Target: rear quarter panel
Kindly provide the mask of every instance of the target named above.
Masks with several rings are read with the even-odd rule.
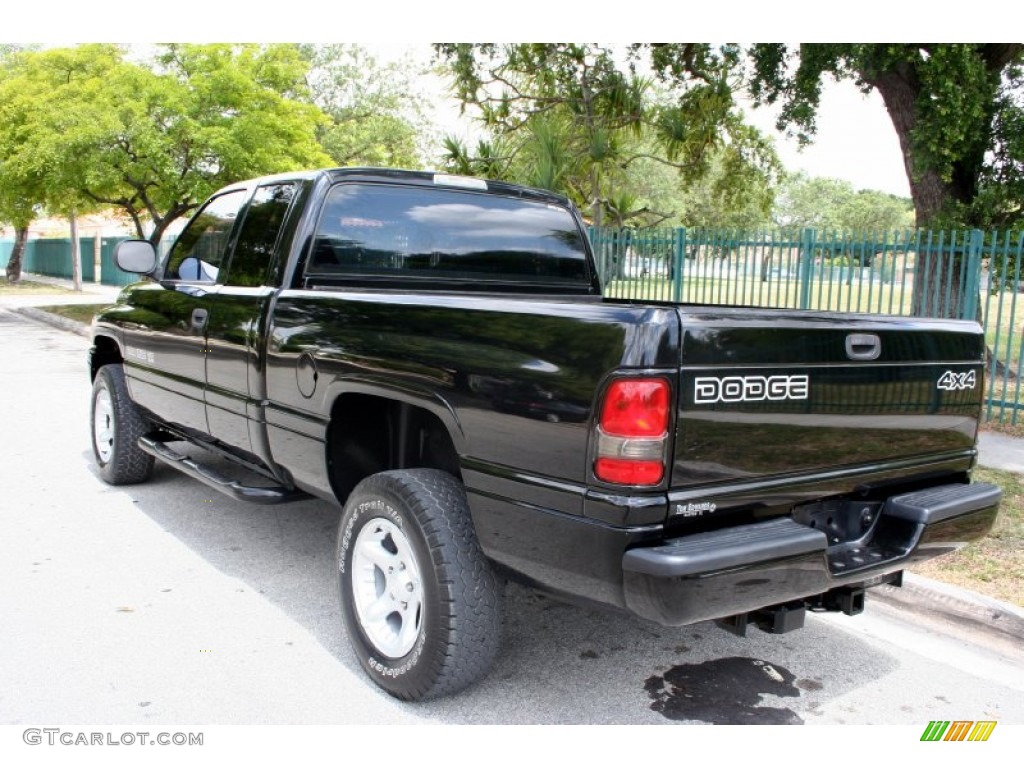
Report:
[[[448,294],[419,294],[357,290],[283,291],[273,311],[267,361],[268,422],[273,454],[303,482],[324,487],[322,446],[333,401],[347,391],[381,394],[428,408],[446,424],[459,453],[468,490],[504,495],[509,482],[535,487],[558,510],[579,515],[587,473],[587,445],[596,392],[610,372],[623,367],[674,366],[678,353],[678,319],[672,310],[607,305],[593,299],[567,300]],[[314,392],[307,398],[297,385],[297,370],[314,358],[318,376]],[[300,476],[309,470],[289,455],[301,442],[303,454],[320,453],[319,476]]]

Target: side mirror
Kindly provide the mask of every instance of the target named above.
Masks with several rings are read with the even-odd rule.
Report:
[[[114,260],[119,269],[126,272],[147,275],[153,272],[157,264],[157,257],[154,247],[150,242],[143,240],[126,240],[116,244],[114,252]]]

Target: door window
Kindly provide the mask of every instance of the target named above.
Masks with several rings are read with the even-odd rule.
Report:
[[[219,196],[208,202],[192,220],[177,239],[170,253],[164,275],[165,279],[216,284],[226,252],[231,233],[239,211],[245,200],[246,190],[236,190]]]

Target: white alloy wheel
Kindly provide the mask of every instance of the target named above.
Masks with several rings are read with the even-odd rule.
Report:
[[[104,386],[97,389],[94,394],[93,419],[94,443],[99,460],[103,463],[108,463],[113,455],[114,431],[114,414],[109,390]]]
[[[352,581],[353,601],[360,625],[370,641],[380,653],[391,658],[400,658],[411,651],[421,631],[423,616],[422,574],[409,540],[403,531],[387,519],[376,518],[369,521],[361,530],[354,545],[352,564]]]

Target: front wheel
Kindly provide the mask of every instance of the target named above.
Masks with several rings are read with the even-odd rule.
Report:
[[[379,473],[361,482],[349,497],[339,526],[338,563],[342,609],[351,643],[361,663],[374,682],[397,699],[416,700],[454,693],[475,682],[490,670],[500,646],[503,617],[503,582],[492,570],[477,542],[462,486],[453,476],[439,470],[415,469]]]
[[[148,478],[152,470],[154,459],[139,448],[137,441],[148,429],[147,421],[139,412],[128,392],[122,365],[110,364],[100,368],[95,377],[91,402],[91,427],[93,451],[103,480],[112,485],[132,484],[142,482]]]

